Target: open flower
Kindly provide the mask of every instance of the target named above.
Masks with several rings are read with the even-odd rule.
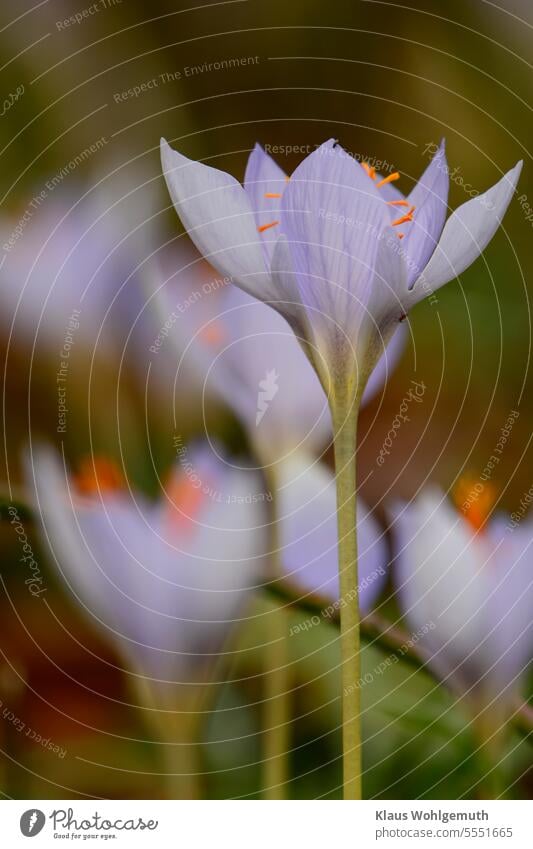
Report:
[[[158,503],[149,503],[141,496],[128,491],[113,464],[99,459],[89,459],[79,475],[73,477],[65,471],[54,453],[44,448],[33,452],[31,473],[35,487],[35,501],[51,556],[68,587],[89,615],[118,646],[134,672],[147,678],[155,689],[164,682],[176,684],[201,682],[222,650],[225,639],[238,622],[250,592],[261,572],[264,545],[261,479],[254,471],[235,470],[214,456],[206,446],[189,451],[185,462],[176,468]]]
[[[491,520],[486,519],[493,501],[487,498],[489,485],[485,483],[483,492],[476,487],[462,488],[461,510],[454,509],[439,489],[426,490],[412,503],[397,510],[394,524],[397,550],[396,563],[396,578],[403,609],[412,628],[420,637],[435,672],[459,694],[466,696],[478,709],[482,705],[506,707],[518,691],[533,650],[533,584],[530,567],[533,542],[533,523],[528,518],[515,528],[502,517]]]
[[[319,452],[331,437],[331,423],[326,397],[315,373],[285,320],[276,312],[228,282],[213,281],[201,284],[202,273],[191,268],[188,274],[179,272],[180,285],[171,280],[159,290],[158,303],[162,321],[170,315],[178,315],[170,331],[173,344],[178,349],[177,386],[191,383],[191,375],[195,374],[198,387],[204,397],[218,396],[233,410],[245,427],[258,459],[265,465],[282,463],[293,451]],[[406,327],[400,326],[375,370],[364,394],[363,404],[379,391],[404,349],[406,340]],[[198,285],[191,291],[191,282],[198,278]],[[183,313],[175,310],[176,302],[182,306]],[[157,356],[167,356],[166,350]]]
[[[478,257],[497,230],[515,189],[521,168],[520,162],[491,189],[460,206],[446,222],[448,177],[443,144],[409,196],[405,197],[392,185],[400,176],[397,172],[383,177],[364,163],[360,164],[331,139],[309,155],[289,178],[258,145],[249,158],[244,187],[228,174],[184,157],[162,140],[163,168],[173,203],[193,241],[211,263],[254,297],[269,303],[287,319],[312,360],[326,391],[353,397],[359,395],[393,331],[413,305],[461,273]]]

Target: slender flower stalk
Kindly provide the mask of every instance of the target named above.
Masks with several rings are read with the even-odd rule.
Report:
[[[289,779],[288,753],[290,746],[290,735],[289,731],[291,710],[290,687],[290,664],[288,639],[289,629],[288,609],[284,603],[277,600],[269,618],[270,624],[266,647],[265,656],[267,666],[265,680],[264,706],[266,717],[264,727],[264,766],[263,783],[265,799],[278,800],[285,798],[285,788]],[[279,511],[279,500],[274,495],[271,505],[269,524],[270,576],[273,581],[279,580],[283,573],[280,552],[281,544],[278,525]],[[276,474],[266,466],[264,475],[271,492],[276,490]]]
[[[340,623],[342,710],[343,732],[342,738],[343,760],[343,783],[345,800],[362,799],[362,746],[360,722],[360,689],[353,684],[360,680],[360,621],[357,558],[357,523],[354,519],[356,507],[356,458],[357,406],[342,404],[332,405],[332,411],[337,499],[338,553],[340,597],[344,602],[340,608]]]

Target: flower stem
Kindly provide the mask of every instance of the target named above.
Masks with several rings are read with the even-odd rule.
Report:
[[[285,798],[285,788],[289,779],[288,760],[290,717],[290,680],[288,642],[289,624],[289,611],[283,602],[276,600],[275,606],[267,618],[268,626],[265,655],[266,667],[264,702],[263,750],[264,764],[263,785],[265,798],[269,800],[277,800]],[[270,569],[272,579],[277,580],[281,575],[281,568],[279,551],[280,545],[278,529],[277,492],[275,475],[266,464],[264,472],[267,485],[273,496],[269,527]]]
[[[358,405],[334,404],[332,408],[337,501],[338,545],[340,597],[340,634],[341,652],[343,781],[345,801],[362,799],[361,773],[362,767],[360,716],[360,624],[357,565],[356,486],[356,442]]]
[[[270,624],[267,651],[267,671],[264,698],[264,706],[266,717],[264,725],[264,777],[264,795],[267,800],[285,799],[285,789],[288,778],[287,756],[289,745],[290,708],[289,701],[288,646],[288,611],[276,603],[276,607],[268,618]]]

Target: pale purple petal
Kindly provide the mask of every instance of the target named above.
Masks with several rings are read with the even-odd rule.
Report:
[[[414,284],[411,302],[415,303],[459,275],[470,266],[486,247],[500,225],[504,215],[513,196],[522,166],[521,161],[487,192],[468,201],[457,209],[450,217],[446,223],[437,247],[421,276]]]
[[[280,219],[281,211],[281,197],[287,185],[287,176],[266,151],[257,143],[249,157],[245,174],[244,187],[249,197],[251,206],[254,212],[257,228]],[[275,226],[267,229],[261,233],[261,239],[265,253],[266,263],[270,263],[275,243],[279,235],[279,227]],[[280,195],[279,199],[272,196]]]
[[[388,209],[373,182],[359,164],[343,150],[330,141],[323,145],[304,160],[292,175],[284,195],[281,228],[289,243],[303,301],[329,319],[334,332],[340,332],[347,327],[357,328],[369,296],[380,235],[390,219]]]
[[[445,154],[444,141],[408,198],[409,204],[414,207],[413,220],[403,225],[399,225],[399,229],[403,228],[405,235],[402,243],[409,271],[408,280],[409,286],[418,278],[426,266],[438,243],[446,220],[449,184],[448,168]]]
[[[334,476],[324,465],[314,461],[303,453],[293,455],[280,470],[278,501],[282,565],[286,579],[301,593],[309,593],[333,602],[339,599],[336,498]],[[373,606],[385,583],[388,560],[384,534],[360,498],[358,504],[358,578],[361,608],[365,613]]]
[[[191,238],[199,250],[222,274],[232,278],[249,293],[266,300],[271,295],[270,282],[250,200],[242,186],[227,173],[188,159],[170,148],[166,141],[161,141],[161,153],[163,169],[174,206]]]

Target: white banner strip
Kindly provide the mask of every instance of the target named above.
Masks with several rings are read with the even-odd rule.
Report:
[[[0,806],[1,845],[11,848],[19,846],[56,847],[67,840],[86,845],[107,845],[174,847],[230,847],[234,849],[280,849],[291,846],[310,847],[347,845],[358,848],[379,847],[459,847],[490,846],[529,848],[533,845],[531,830],[531,803],[515,801],[457,802],[406,801],[349,803],[320,801],[271,802],[268,810],[261,801],[60,801],[38,800],[31,804],[27,801],[3,801]]]

